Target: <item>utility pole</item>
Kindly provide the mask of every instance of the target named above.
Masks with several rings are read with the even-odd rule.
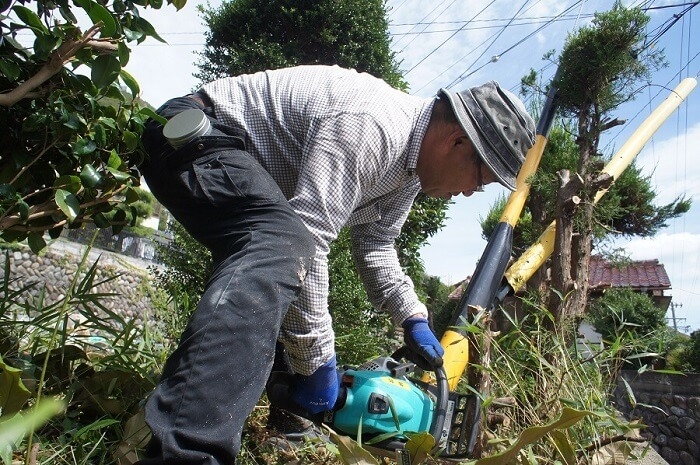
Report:
[[[675,312],[675,310],[678,306],[678,308],[682,307],[682,303],[677,303],[671,302],[670,304],[671,314],[672,312],[672,317],[671,317],[674,329],[677,333],[678,329],[677,321],[680,320],[684,321],[687,319],[685,318],[677,318]]]

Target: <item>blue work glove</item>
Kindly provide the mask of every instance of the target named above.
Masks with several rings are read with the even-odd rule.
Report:
[[[294,374],[294,381],[291,394],[292,400],[310,413],[315,414],[330,410],[333,408],[338,397],[339,389],[338,375],[336,371],[336,358],[335,354],[329,361],[320,367],[313,373],[307,376],[298,374]]]
[[[420,316],[413,316],[406,319],[402,324],[404,331],[404,340],[413,357],[408,357],[422,369],[431,371],[435,368],[442,366],[443,362],[442,357],[444,350],[430,328],[427,319]]]

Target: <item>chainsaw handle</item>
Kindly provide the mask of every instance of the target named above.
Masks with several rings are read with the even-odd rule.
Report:
[[[436,404],[429,433],[435,438],[436,445],[441,443],[447,439],[448,432],[445,427],[445,422],[447,415],[447,410],[449,399],[449,384],[444,366],[442,365],[436,367],[432,367],[432,371],[434,372],[436,381]],[[396,360],[405,359],[410,360],[407,356],[411,349],[404,345],[395,351],[390,357]]]

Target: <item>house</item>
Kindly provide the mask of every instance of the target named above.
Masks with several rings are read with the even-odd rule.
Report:
[[[601,296],[607,289],[620,288],[630,288],[636,292],[645,293],[649,296],[658,308],[666,312],[670,305],[672,297],[664,292],[671,289],[671,283],[664,266],[657,260],[632,261],[620,264],[610,262],[599,256],[592,256],[589,265],[589,296],[593,298]],[[594,326],[583,320],[579,325],[578,330],[579,336],[577,340],[579,351],[584,357],[592,355],[602,342],[601,334],[595,331]],[[508,297],[502,306],[509,314],[521,317],[522,308],[516,300]],[[448,295],[450,300],[460,300],[469,282],[469,277],[455,285],[455,289]],[[499,311],[493,315],[495,327],[501,330],[508,328],[510,324]]]
[[[599,256],[592,256],[590,261],[589,272],[590,296],[595,297],[602,295],[606,289],[615,288],[630,288],[636,292],[645,293],[652,299],[657,307],[665,312],[668,310],[672,297],[664,292],[671,289],[671,283],[664,266],[657,259],[640,261],[632,261],[621,265],[609,263]]]
[[[616,264],[606,261],[603,257],[593,255],[590,260],[589,273],[590,297],[597,297],[603,294],[609,288],[630,288],[638,292],[644,292],[650,297],[660,309],[667,310],[673,297],[664,295],[664,291],[671,289],[671,283],[664,266],[657,260],[632,261],[622,264]],[[449,295],[449,300],[459,300],[469,282],[470,276],[456,284],[454,289]]]

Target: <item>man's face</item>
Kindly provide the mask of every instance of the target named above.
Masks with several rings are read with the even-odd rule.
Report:
[[[495,181],[495,177],[488,167],[481,160],[477,154],[470,140],[461,132],[453,132],[442,139],[425,141],[419,157],[416,172],[419,177],[422,192],[429,196],[448,199],[461,193],[467,197],[480,190],[485,185]]]

